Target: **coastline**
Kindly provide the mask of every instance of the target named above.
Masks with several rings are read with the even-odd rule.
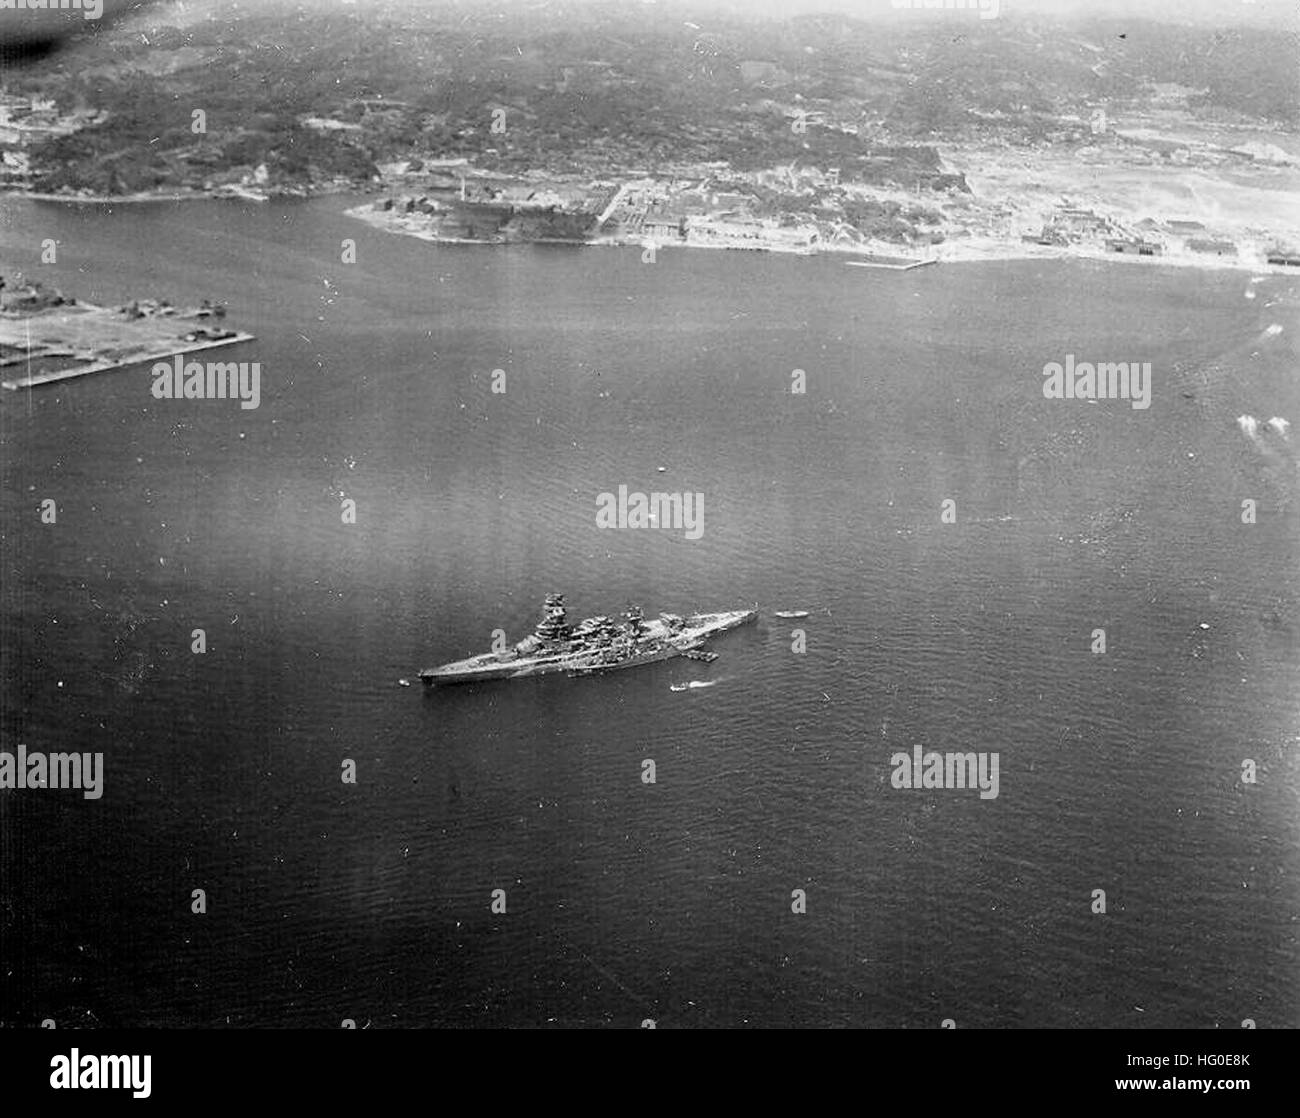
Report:
[[[177,191],[138,192],[119,195],[94,195],[41,192],[23,189],[0,189],[0,197],[12,197],[27,200],[82,205],[138,204],[156,202],[167,202],[239,200],[261,203],[286,199],[301,200],[350,193],[363,193],[366,188],[353,184],[344,184],[321,188],[296,188],[292,190],[277,189],[265,190],[256,187],[230,186]]]
[[[1234,270],[1254,274],[1296,274],[1300,269],[1270,264],[1263,259],[1239,255],[1234,257],[1212,256],[1181,252],[1166,252],[1151,258],[1109,251],[1096,245],[1045,246],[989,236],[950,241],[934,247],[932,256],[896,263],[878,263],[865,259],[844,261],[886,270],[909,271],[926,264],[954,264],[1014,261],[1079,260],[1157,267],[1164,266],[1206,271]],[[650,244],[648,240],[607,236],[583,241],[496,241],[446,237],[429,228],[409,227],[364,205],[346,209],[343,214],[386,232],[441,244],[488,246],[511,244],[555,243],[582,247],[628,247],[644,249]],[[777,244],[737,245],[685,241],[655,243],[655,249],[695,249],[776,253],[801,256],[890,257],[899,260],[897,252],[878,245],[821,245],[813,248],[789,247]]]
[[[126,195],[76,195],[17,190],[4,191],[7,196],[33,201],[40,201],[79,205],[103,205],[200,200],[215,200],[234,196],[201,191],[159,193],[145,192]]]
[[[947,264],[975,263],[1000,261],[1087,260],[1105,263],[1119,263],[1150,267],[1173,267],[1205,271],[1238,271],[1253,274],[1298,274],[1300,269],[1271,264],[1261,258],[1238,255],[1234,257],[1213,256],[1184,252],[1165,252],[1153,258],[1115,252],[1089,245],[1047,246],[995,239],[980,240],[940,246],[939,262]]]
[[[835,255],[860,259],[847,261],[884,270],[907,271],[925,265],[1074,259],[1216,271],[1230,270],[1256,274],[1296,274],[1300,269],[1270,263],[1254,252],[1222,257],[1174,249],[1151,258],[1109,251],[1098,244],[1043,245],[1028,243],[1018,237],[985,236],[954,238],[933,246],[926,257],[906,257],[907,248],[889,244],[820,244],[812,247],[777,243],[733,244],[686,239],[653,243],[657,249],[701,249],[777,253],[802,256]],[[345,185],[303,193],[265,193],[253,187],[121,195],[71,195],[7,189],[1,195],[33,201],[89,206],[135,205],[166,202],[241,200],[261,203],[288,198],[299,200],[361,192],[355,186]],[[646,248],[651,242],[647,239],[606,235],[584,240],[545,238],[518,240],[490,240],[444,236],[431,229],[372,209],[372,202],[344,209],[343,214],[383,231],[440,244],[471,246],[491,246],[509,244],[554,244],[581,247],[621,247]]]

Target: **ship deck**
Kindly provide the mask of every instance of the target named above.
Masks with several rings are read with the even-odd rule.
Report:
[[[550,654],[522,656],[488,652],[420,671],[419,676],[425,684],[467,682],[514,678],[566,671],[586,674],[629,667],[685,655],[698,649],[708,637],[757,619],[756,610],[742,610],[690,615],[680,629],[672,629],[661,619],[647,620],[636,646],[629,654],[610,658],[618,646],[608,645],[558,649]]]

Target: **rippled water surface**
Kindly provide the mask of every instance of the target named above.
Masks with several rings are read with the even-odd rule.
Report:
[[[228,355],[261,362],[261,405],[153,400],[146,367],[3,396],[3,748],[103,751],[106,794],[1,791],[5,1024],[51,1018],[147,1025],[639,1025],[1011,1026],[1300,1026],[1297,784],[1300,528],[1295,445],[1262,421],[1299,415],[1294,281],[1223,272],[1087,263],[956,264],[901,273],[745,253],[593,249],[443,247],[382,234],[343,216],[344,202],[66,207],[0,202],[0,272],[36,274],[89,301],[220,298],[257,341]],[[572,614],[760,607],[761,622],[714,641],[715,664],[678,660],[596,678],[543,678],[425,692],[396,680],[530,631],[546,592],[565,592]],[[1070,353],[1083,360],[1152,362],[1152,406],[1043,399],[1041,367]],[[890,755],[914,747],[999,753],[1000,793],[892,788]],[[704,532],[597,529],[596,497],[622,486],[703,494]],[[38,264],[42,237],[59,240],[58,266]],[[358,264],[339,263],[342,238],[358,240]],[[43,498],[57,499],[57,525],[39,522]],[[207,915],[191,914],[193,889],[207,890]]]

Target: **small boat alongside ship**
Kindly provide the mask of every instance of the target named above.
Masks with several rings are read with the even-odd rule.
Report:
[[[639,606],[628,609],[621,624],[606,616],[590,617],[571,627],[562,595],[552,594],[546,598],[544,615],[532,634],[501,652],[488,652],[419,672],[423,684],[433,685],[515,678],[559,672],[581,675],[625,668],[681,656],[708,662],[718,655],[701,647],[708,638],[757,619],[755,609],[686,615],[662,613],[656,619],[646,620]]]

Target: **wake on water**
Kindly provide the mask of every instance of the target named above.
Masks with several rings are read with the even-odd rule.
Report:
[[[1273,416],[1268,419],[1264,425],[1267,431],[1277,435],[1289,442],[1289,434],[1290,422],[1283,417]],[[1237,418],[1237,424],[1243,433],[1253,440],[1259,440],[1259,421],[1251,415],[1242,415]]]

